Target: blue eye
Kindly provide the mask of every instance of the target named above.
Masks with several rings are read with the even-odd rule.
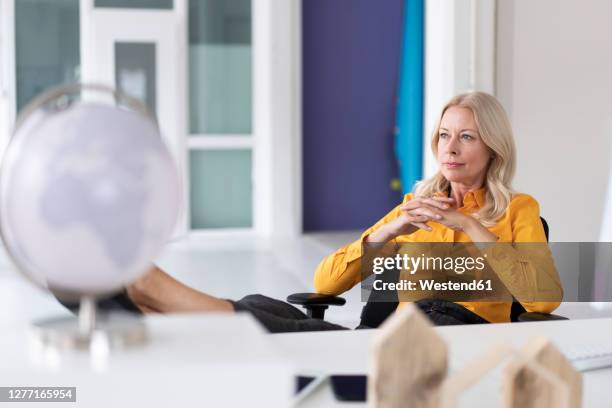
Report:
[[[463,139],[468,140],[472,140],[475,138],[470,135],[468,134],[463,134],[462,137]]]
[[[448,135],[447,133],[440,133],[439,136],[442,139],[446,139]]]

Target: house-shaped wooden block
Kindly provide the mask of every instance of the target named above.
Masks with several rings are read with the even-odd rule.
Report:
[[[537,356],[542,352],[549,349],[545,347],[538,341],[529,343],[525,350],[517,351],[512,347],[502,342],[498,343],[488,351],[450,376],[443,382],[441,394],[441,408],[456,408],[460,397],[466,390],[481,381],[488,375],[492,375],[496,367],[504,366],[502,382],[503,386],[502,406],[506,408],[532,407],[543,408],[558,408],[569,407],[570,395],[568,384],[553,370],[540,363]],[[493,401],[488,401],[489,405]]]
[[[422,408],[438,408],[440,399],[440,386],[446,375],[448,354],[446,342],[437,334],[429,320],[415,305],[409,304],[396,312],[383,324],[373,340],[370,356],[371,360],[368,384],[368,399],[370,406],[378,408],[397,408],[401,407]]]
[[[518,360],[509,365],[505,374],[504,387],[504,406],[508,408],[553,407],[565,406],[569,408],[581,408],[582,396],[582,376],[572,365],[568,359],[559,351],[549,339],[541,338],[530,341],[520,353],[525,357],[524,361]],[[527,361],[534,362],[558,378],[564,385],[565,390],[560,393],[549,381],[525,362]]]

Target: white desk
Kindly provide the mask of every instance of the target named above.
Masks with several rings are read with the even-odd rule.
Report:
[[[77,406],[146,406],[150,407],[183,406],[258,406],[285,407],[290,405],[294,374],[324,373],[343,374],[363,374],[367,372],[369,344],[375,330],[303,333],[267,335],[248,315],[194,315],[150,316],[146,318],[152,339],[145,347],[111,354],[104,367],[93,368],[89,355],[81,353],[58,355],[33,352],[26,340],[25,324],[3,328],[0,338],[0,386],[77,386]],[[448,341],[451,373],[500,340],[521,347],[530,337],[548,336],[562,347],[612,340],[612,318],[552,322],[440,327],[435,329]],[[612,369],[584,373],[584,407],[612,407]],[[493,374],[465,394],[465,407],[495,406],[500,384]],[[299,407],[333,407],[346,405],[335,400],[328,385],[323,385],[301,403]]]
[[[26,324],[4,328],[0,338],[0,387],[50,386],[77,387],[77,404],[60,404],[79,407],[149,407],[191,407],[249,406],[255,402],[272,407],[284,407],[289,405],[292,397],[293,370],[272,346],[263,328],[247,315],[192,314],[188,315],[147,316],[146,323],[150,334],[148,342],[144,346],[91,356],[86,352],[71,351],[59,353],[29,344]],[[43,407],[39,402],[15,404],[20,407]]]
[[[446,339],[449,346],[451,372],[462,366],[497,342],[502,341],[517,347],[523,346],[528,339],[538,336],[550,337],[559,347],[610,341],[612,340],[612,319],[597,319],[543,322],[439,327],[435,329]],[[369,344],[375,330],[361,330],[361,331],[305,333],[270,335],[273,340],[298,369],[305,373],[316,372],[339,374],[363,374],[367,372]],[[584,385],[583,407],[612,407],[612,368],[583,373]],[[500,388],[499,376],[495,374],[467,392],[462,400],[463,406],[478,407],[496,406]],[[322,407],[343,406],[347,403],[336,402],[327,383],[303,401],[300,407]]]

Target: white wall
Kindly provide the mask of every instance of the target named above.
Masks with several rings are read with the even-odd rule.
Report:
[[[569,0],[503,1],[497,3],[497,63],[496,94],[508,111],[514,128],[518,150],[518,167],[515,189],[531,194],[539,200],[543,216],[550,222],[552,241],[598,241],[603,217],[612,146],[612,26],[609,22],[612,11],[612,0]]]
[[[424,157],[424,177],[429,178],[437,172],[438,165],[431,151],[431,134],[443,106],[455,95],[472,90],[494,93],[495,67],[495,18],[496,0],[426,0],[425,27],[425,88],[424,139],[423,151]]]

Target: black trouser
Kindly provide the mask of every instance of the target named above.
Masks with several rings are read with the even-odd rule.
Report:
[[[258,294],[245,296],[238,301],[229,300],[237,311],[244,311],[248,312],[256,318],[266,329],[272,333],[313,331],[336,330],[348,330],[348,328],[319,319],[309,317],[304,313],[292,305],[282,301]]]
[[[345,327],[319,319],[309,317],[299,309],[285,302],[261,295],[257,294],[247,296],[238,301],[227,300],[233,305],[235,310],[248,312],[266,328],[270,333],[336,330],[350,330]],[[416,302],[417,306],[427,315],[434,325],[449,325],[483,323],[488,322],[462,306],[449,301],[426,299]],[[137,306],[131,301],[126,292],[122,291],[114,296],[98,301],[98,307],[103,310],[118,310],[136,313],[141,313]],[[61,303],[75,313],[79,312],[79,303],[64,302],[58,298]],[[363,324],[356,329],[365,329],[372,328]]]
[[[298,309],[287,303],[261,295],[257,294],[247,296],[238,301],[227,300],[231,303],[236,311],[250,312],[266,329],[272,333],[331,330],[349,330],[344,327],[318,319],[312,319]],[[96,304],[99,310],[129,312],[137,314],[143,314],[128,296],[124,289],[122,292],[107,298],[99,299]],[[56,297],[59,302],[76,314],[80,306],[78,302],[68,302]]]
[[[246,311],[252,314],[266,329],[272,333],[333,330],[349,330],[342,326],[318,319],[311,318],[295,307],[287,303],[261,295],[257,294],[247,296],[238,301],[230,301],[236,311]],[[421,311],[427,315],[434,325],[449,325],[468,324],[487,323],[489,322],[462,306],[452,302],[434,299],[426,299],[415,302]],[[365,329],[370,327],[360,325],[357,329]]]

